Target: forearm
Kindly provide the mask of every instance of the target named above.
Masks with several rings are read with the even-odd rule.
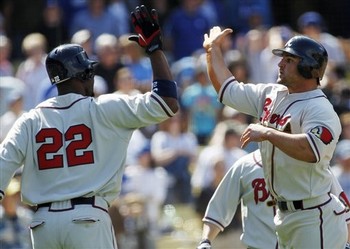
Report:
[[[216,91],[219,92],[221,87],[221,84],[228,78],[232,76],[231,72],[228,70],[223,58],[223,55],[221,49],[219,45],[211,45],[207,50],[207,69],[209,77]]]
[[[219,227],[211,223],[205,222],[204,222],[203,226],[202,235],[202,239],[210,239],[208,240],[213,241],[217,236],[220,232],[220,231]]]
[[[220,26],[215,26],[210,30],[209,34],[204,34],[204,39],[203,46],[207,53],[207,69],[209,77],[216,91],[219,92],[222,84],[228,77],[233,76],[226,66],[221,49],[221,45],[224,41],[224,37],[232,33],[233,29],[227,29],[221,30]]]
[[[311,163],[316,161],[316,158],[310,146],[305,134],[292,134],[286,133],[270,128],[269,128],[266,133],[265,139],[270,142],[282,151],[291,157],[299,160]]]
[[[153,79],[156,80],[173,80],[173,77],[166,57],[162,50],[156,50],[149,56],[151,63],[153,71]]]

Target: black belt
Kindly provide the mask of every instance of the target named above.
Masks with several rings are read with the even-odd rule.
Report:
[[[95,197],[94,196],[92,197],[81,197],[70,199],[72,207],[74,207],[76,205],[94,205],[95,201]],[[50,202],[46,203],[39,204],[38,203],[37,208],[48,207],[50,207],[52,203]]]
[[[277,204],[280,210],[282,211],[286,211],[290,210],[288,208],[287,202],[283,201],[277,201]],[[294,201],[290,202],[293,204],[295,210],[299,210],[303,209],[303,203],[300,199],[299,201]]]

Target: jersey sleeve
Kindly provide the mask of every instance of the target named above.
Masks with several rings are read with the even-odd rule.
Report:
[[[134,129],[162,122],[166,119],[175,115],[160,96],[153,92],[148,92],[144,94],[139,94],[134,96],[110,94],[100,96],[97,101],[97,105],[100,107],[97,113],[102,120],[109,120],[116,126]]]
[[[230,77],[223,83],[218,96],[220,102],[237,110],[240,112],[259,118],[261,106],[263,106],[264,96],[275,87],[280,87],[276,84],[260,84],[242,83],[237,81],[234,77]]]
[[[318,162],[324,158],[332,158],[335,147],[340,135],[341,131],[341,127],[339,119],[333,108],[329,106],[331,104],[325,99],[318,99],[316,104],[314,101],[304,108],[305,111],[301,117],[302,128],[302,132],[307,134],[308,141],[316,157]]]
[[[241,185],[240,181],[241,173],[241,166],[232,166],[226,174],[214,193],[207,207],[205,215],[202,221],[211,223],[219,227],[221,231],[230,224],[236,212],[239,203],[241,198]]]
[[[25,151],[27,146],[26,142],[23,138],[27,137],[25,133],[27,130],[25,126],[24,117],[27,114],[23,114],[15,123],[7,135],[4,141],[0,145],[0,201],[5,193],[5,191],[15,173],[23,164]]]

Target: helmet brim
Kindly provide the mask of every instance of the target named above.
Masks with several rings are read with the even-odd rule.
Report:
[[[293,56],[302,58],[303,56],[298,53],[298,52],[293,49],[289,48],[285,48],[283,49],[273,49],[272,52],[274,55],[281,57],[284,55],[282,54],[288,54]]]
[[[273,49],[272,52],[274,55],[282,57],[283,55],[283,53],[287,52],[283,49]]]

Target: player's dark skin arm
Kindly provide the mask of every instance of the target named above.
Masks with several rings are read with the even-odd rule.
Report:
[[[168,64],[166,57],[163,52],[164,51],[158,50],[157,50],[150,54],[150,57],[151,63],[153,70],[153,79],[158,80],[156,79],[167,80],[173,81],[173,77]],[[163,99],[174,113],[178,112],[179,107],[177,99],[169,97],[165,97],[161,96]]]

